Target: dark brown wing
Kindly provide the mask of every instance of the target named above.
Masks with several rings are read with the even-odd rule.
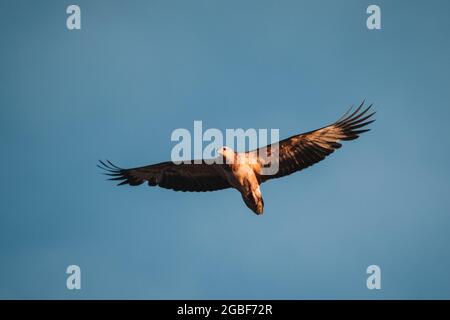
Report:
[[[101,165],[97,166],[109,172],[105,174],[112,176],[111,180],[121,181],[118,185],[128,184],[134,186],[147,182],[149,186],[159,186],[163,188],[170,189],[177,191],[213,191],[228,188],[230,187],[229,183],[222,175],[220,169],[220,164],[208,164],[204,161],[200,164],[175,164],[172,162],[167,162],[129,169],[123,169],[116,166],[108,161],[106,162],[100,161]]]
[[[336,122],[328,126],[309,132],[293,136],[277,143],[249,152],[254,154],[258,153],[257,160],[264,167],[275,163],[272,161],[278,161],[278,172],[272,175],[261,175],[260,180],[263,182],[268,180],[285,176],[306,168],[322,160],[337,149],[341,147],[340,141],[357,139],[360,134],[369,130],[363,128],[374,121],[370,119],[375,112],[367,114],[372,105],[361,111],[364,103],[362,103],[353,113],[349,110]],[[269,155],[266,158],[259,156],[265,152]]]

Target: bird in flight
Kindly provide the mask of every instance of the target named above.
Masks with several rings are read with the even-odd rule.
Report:
[[[240,192],[245,203],[255,214],[262,215],[264,208],[264,203],[260,189],[261,184],[272,179],[283,177],[304,169],[324,159],[341,146],[340,141],[354,140],[362,133],[370,130],[365,127],[376,120],[372,119],[375,112],[368,113],[372,106],[363,109],[364,101],[355,111],[349,110],[337,121],[332,124],[319,129],[296,135],[265,147],[246,152],[236,152],[227,147],[222,147],[217,150],[221,161],[208,161],[204,160],[177,164],[171,161],[128,169],[119,168],[108,160],[105,162],[100,160],[100,168],[106,170],[106,175],[113,176],[109,180],[119,181],[118,185],[126,185],[136,186],[146,182],[150,186],[157,186],[176,191],[203,192],[234,188]],[[277,165],[278,170],[272,174],[264,174],[264,169],[269,165]]]

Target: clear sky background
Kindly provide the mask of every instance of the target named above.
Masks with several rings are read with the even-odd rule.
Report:
[[[0,142],[1,146],[0,259],[0,298],[67,299],[116,298],[161,299],[274,298],[377,299],[450,298],[450,187],[449,152],[450,80],[450,1],[275,1],[271,0],[93,1],[81,1],[82,30],[66,30],[66,1],[0,1]],[[236,190],[207,193],[177,193],[163,189],[145,187],[116,187],[102,176],[96,165],[98,159],[110,159],[124,168],[168,160],[173,146],[169,136],[175,128],[193,128],[193,120],[202,120],[205,128],[279,128],[281,137],[314,129],[336,120],[349,106],[365,100],[375,104],[377,121],[371,126],[373,130],[308,170],[262,185],[266,214],[257,217],[245,206]],[[366,27],[366,7],[375,2],[382,9],[382,31],[369,31]],[[82,290],[67,291],[65,268],[72,263],[82,267]],[[367,290],[366,268],[373,263],[382,269],[382,290]]]

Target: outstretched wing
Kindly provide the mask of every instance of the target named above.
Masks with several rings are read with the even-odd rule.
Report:
[[[282,177],[304,169],[322,160],[337,149],[341,147],[339,141],[352,140],[357,139],[361,133],[371,130],[363,128],[374,121],[370,119],[376,112],[367,114],[372,105],[361,111],[364,102],[352,113],[350,108],[337,122],[322,128],[302,134],[296,135],[281,141],[277,144],[272,144],[256,150],[250,151],[251,156],[256,157],[262,167],[266,167],[269,165],[278,165],[278,172],[271,175],[260,175],[260,181],[263,182],[272,179]]]
[[[109,172],[105,174],[112,176],[111,180],[121,181],[118,185],[128,184],[134,186],[147,182],[149,186],[159,186],[163,188],[170,189],[177,191],[213,191],[231,187],[227,180],[223,177],[219,164],[208,164],[204,161],[200,164],[175,164],[172,162],[165,162],[157,164],[128,169],[123,169],[116,166],[109,161],[104,162],[100,160],[101,165],[97,166]]]

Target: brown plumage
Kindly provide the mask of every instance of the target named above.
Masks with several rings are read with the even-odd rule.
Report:
[[[375,112],[369,113],[371,106],[361,111],[363,103],[354,111],[348,110],[339,120],[332,124],[316,130],[293,136],[276,143],[248,152],[238,153],[224,146],[218,150],[223,164],[202,160],[198,162],[177,164],[169,161],[157,164],[129,169],[122,169],[109,162],[100,161],[100,168],[107,170],[112,180],[120,181],[119,185],[128,184],[134,186],[147,182],[149,186],[156,186],[177,191],[212,191],[230,188],[235,188],[240,192],[246,205],[257,214],[262,214],[264,205],[260,189],[260,184],[271,179],[282,177],[304,169],[322,160],[342,146],[340,141],[354,140],[362,133],[371,130],[364,127],[376,120],[370,120]],[[278,170],[275,174],[265,175],[263,170],[271,165],[278,165]]]

